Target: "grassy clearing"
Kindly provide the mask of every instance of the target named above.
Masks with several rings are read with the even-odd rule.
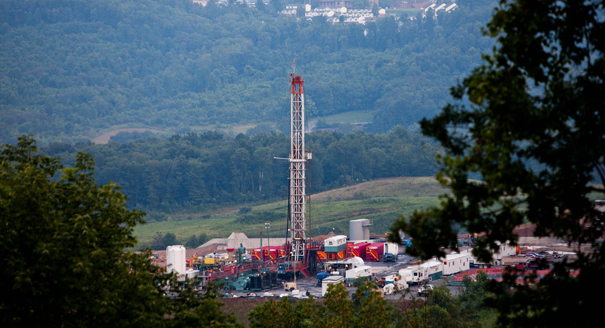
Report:
[[[332,230],[338,233],[348,234],[348,221],[356,219],[371,219],[373,224],[371,230],[372,234],[382,234],[386,232],[399,215],[409,216],[414,211],[439,204],[438,196],[445,191],[435,179],[426,177],[419,178],[395,178],[375,180],[313,195],[311,205],[311,235],[326,234]],[[271,221],[271,236],[285,235],[287,213],[286,200],[252,207],[251,211],[245,214],[239,213],[239,209],[233,209],[223,212],[218,211],[203,220],[200,216],[188,214],[188,217],[198,218],[189,220],[157,222],[135,227],[135,234],[143,244],[149,243],[156,232],[164,233],[169,232],[174,233],[181,241],[194,234],[205,233],[210,237],[227,238],[231,232],[241,231],[252,237],[260,234],[264,229],[264,222]],[[178,220],[178,215],[172,215]]]
[[[244,134],[250,129],[255,127],[261,123],[248,123],[246,124],[214,124],[202,126],[191,126],[192,131],[196,132],[201,133],[208,131],[217,131],[225,133],[229,135],[237,135],[240,133]],[[272,122],[266,122],[269,123],[274,123]]]

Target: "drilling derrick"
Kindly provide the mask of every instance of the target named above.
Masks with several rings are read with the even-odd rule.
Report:
[[[306,230],[305,211],[305,198],[306,194],[305,177],[305,163],[308,157],[305,153],[304,130],[304,102],[303,81],[301,76],[295,76],[291,73],[290,80],[292,85],[291,98],[291,151],[289,156],[290,168],[290,197],[289,201],[290,211],[291,242],[292,258],[293,261],[304,261],[305,251]]]

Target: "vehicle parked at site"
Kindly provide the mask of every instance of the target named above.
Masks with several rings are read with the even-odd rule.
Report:
[[[528,265],[526,262],[518,262],[511,266],[514,269],[522,271],[526,270]]]
[[[296,289],[297,289],[297,283],[295,282],[285,282],[283,283],[284,287],[284,290],[287,291],[292,291]]]
[[[527,270],[541,270],[548,269],[549,267],[549,265],[547,261],[543,259],[530,259],[527,264]]]
[[[397,262],[398,260],[399,259],[397,254],[386,253],[383,257],[383,262]]]
[[[424,296],[428,294],[433,291],[434,287],[434,286],[430,284],[426,284],[419,287],[418,292],[418,296]]]
[[[316,277],[318,280],[318,281],[316,286],[321,288],[323,279],[324,279],[330,276],[330,274],[325,272],[321,272],[317,274]]]

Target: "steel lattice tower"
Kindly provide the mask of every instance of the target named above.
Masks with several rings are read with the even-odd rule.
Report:
[[[305,179],[305,164],[307,157],[305,153],[304,130],[305,123],[304,112],[304,102],[303,81],[301,76],[290,76],[292,86],[291,93],[291,152],[289,156],[290,168],[290,197],[289,201],[290,211],[291,241],[293,256],[292,260],[297,261],[304,261],[306,236],[305,205],[306,190]]]

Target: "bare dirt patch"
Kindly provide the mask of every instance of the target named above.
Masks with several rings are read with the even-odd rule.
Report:
[[[112,136],[114,136],[121,132],[139,132],[141,133],[146,131],[150,131],[153,133],[158,133],[163,131],[155,129],[147,128],[124,128],[122,129],[118,129],[103,133],[103,134],[93,139],[92,142],[96,144],[107,144]]]

